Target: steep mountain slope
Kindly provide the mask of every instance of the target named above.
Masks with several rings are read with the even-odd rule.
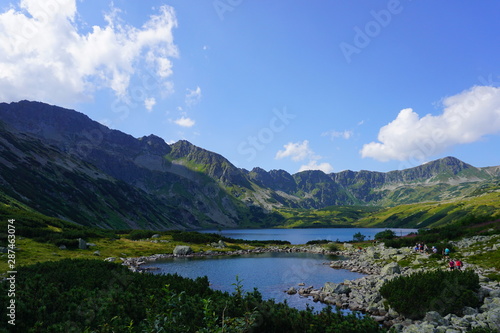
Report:
[[[45,160],[46,150],[51,150],[52,158],[64,164],[86,167],[84,171],[67,167],[64,172],[59,172],[56,164],[43,168],[31,168],[29,159],[24,165],[19,159],[6,158],[16,146],[6,144],[2,150],[2,169],[13,165],[11,177],[3,179],[2,188],[18,199],[27,203],[39,201],[40,194],[53,202],[48,209],[46,203],[40,203],[41,211],[54,216],[59,216],[82,224],[86,223],[87,215],[77,217],[58,211],[57,201],[66,202],[68,198],[62,187],[77,191],[81,188],[90,188],[89,192],[74,194],[78,200],[90,199],[86,205],[74,200],[70,205],[74,211],[85,209],[89,211],[89,220],[98,221],[99,209],[90,205],[97,201],[106,206],[115,201],[120,207],[111,207],[122,215],[120,227],[125,223],[132,227],[145,227],[144,216],[149,216],[148,211],[158,211],[163,216],[157,218],[152,228],[219,226],[234,227],[252,218],[252,211],[240,201],[235,199],[207,174],[194,171],[180,163],[174,163],[168,158],[172,148],[161,139],[153,135],[137,139],[118,131],[110,129],[77,112],[40,103],[23,101],[23,102],[0,105],[0,119],[5,125],[2,132],[3,142],[30,141],[31,145],[26,144],[17,151],[20,156],[28,155],[33,160]],[[38,178],[43,186],[37,189],[28,186],[20,188],[16,181],[25,182],[22,171],[28,173],[28,178]],[[106,179],[109,188],[101,194],[97,189],[102,179]],[[80,173],[93,176],[98,173],[99,179],[87,179],[87,187],[84,179],[78,178]],[[53,180],[53,186],[46,187],[43,180]],[[137,206],[144,210],[141,214],[133,213]],[[213,163],[214,169],[221,168],[220,163]],[[118,187],[122,187],[129,194],[121,193]],[[103,196],[94,198],[92,193]],[[148,206],[142,201],[149,200]],[[117,223],[108,226],[116,227]]]
[[[476,168],[451,156],[409,169],[387,172],[349,171],[327,174],[320,171],[305,171],[292,175],[283,170],[266,171],[257,167],[250,171],[239,169],[222,156],[195,146],[183,140],[171,145],[154,135],[137,138],[102,125],[75,111],[36,102],[22,101],[17,103],[0,103],[0,192],[47,215],[59,217],[81,224],[115,228],[127,227],[157,229],[176,228],[260,226],[274,226],[283,222],[284,217],[275,212],[290,209],[320,209],[330,206],[384,206],[442,200],[476,195],[500,188],[500,167]]]

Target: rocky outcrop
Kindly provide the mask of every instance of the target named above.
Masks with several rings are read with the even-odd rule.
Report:
[[[326,282],[321,289],[308,288],[299,290],[299,295],[312,297],[313,301],[318,301],[345,309],[362,312],[373,317],[377,321],[387,327],[391,327],[400,332],[466,332],[476,328],[485,328],[500,333],[500,282],[491,281],[485,276],[492,271],[468,263],[466,267],[474,269],[479,276],[481,286],[478,296],[482,304],[479,308],[475,309],[468,307],[464,308],[462,317],[452,314],[442,316],[436,312],[428,312],[425,317],[420,320],[414,321],[406,318],[389,307],[379,292],[379,290],[384,283],[400,275],[408,275],[422,270],[422,268],[401,267],[397,262],[403,260],[417,262],[425,266],[427,255],[413,252],[409,249],[397,249],[385,248],[383,244],[379,244],[361,251],[357,250],[351,246],[347,246],[341,254],[347,257],[347,260],[331,261],[330,267],[338,269],[348,269],[352,271],[364,273],[369,275],[356,280],[346,280],[341,284]],[[500,235],[491,236],[477,236],[453,242],[454,247],[463,250],[462,254],[469,253],[469,247],[482,245],[484,251],[489,251],[500,243]],[[436,268],[426,267],[427,270]],[[478,254],[474,250],[473,254]]]

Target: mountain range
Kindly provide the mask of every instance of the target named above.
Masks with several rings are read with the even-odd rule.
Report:
[[[0,202],[9,206],[32,210],[83,225],[119,229],[137,228],[154,230],[204,228],[268,227],[282,225],[286,218],[280,211],[286,209],[323,209],[330,206],[374,206],[387,207],[404,204],[454,199],[480,194],[483,189],[500,188],[500,166],[478,168],[452,157],[443,158],[413,168],[388,172],[358,171],[345,171],[327,174],[321,171],[307,171],[291,174],[283,170],[266,171],[257,167],[249,171],[235,166],[224,157],[182,140],[170,145],[158,136],[150,135],[139,138],[109,128],[76,111],[37,102],[22,101],[14,103],[0,103]]]

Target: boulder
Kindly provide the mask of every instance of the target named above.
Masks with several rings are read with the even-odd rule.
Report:
[[[294,287],[290,287],[286,292],[287,294],[292,295],[296,294],[297,292],[297,291]]]
[[[67,248],[64,244],[62,245],[60,245],[59,248],[61,250],[66,250]]]
[[[83,250],[87,249],[87,245],[86,241],[81,238],[78,238],[78,248]]]
[[[191,247],[183,245],[178,245],[174,248],[173,253],[175,255],[187,255],[193,253],[193,251]]]
[[[158,238],[161,236],[159,234],[155,234],[150,237],[152,238]]]
[[[93,255],[98,256],[100,256],[100,252],[101,251],[97,250],[93,252]]]
[[[351,290],[347,285],[343,284],[338,284],[334,290],[334,293],[339,294],[348,294]]]
[[[103,260],[107,262],[112,262],[116,261],[116,258],[114,257],[109,257]]]
[[[387,275],[400,274],[401,272],[400,266],[396,263],[393,262],[386,265],[381,269],[381,275]]]
[[[490,329],[494,331],[500,332],[500,307],[495,309],[487,312],[486,316],[486,320]]]
[[[428,322],[436,326],[448,325],[449,323],[449,321],[444,318],[436,311],[429,311],[431,312],[427,312],[424,318],[424,321]]]

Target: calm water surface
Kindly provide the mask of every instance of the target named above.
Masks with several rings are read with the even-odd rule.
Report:
[[[314,302],[309,298],[304,298],[297,295],[289,295],[283,292],[293,286],[299,288],[298,284],[302,282],[307,286],[322,287],[325,282],[342,282],[346,279],[350,280],[360,278],[363,274],[351,272],[347,270],[333,269],[323,263],[336,259],[335,257],[316,254],[296,253],[265,253],[237,256],[224,256],[201,258],[178,258],[155,262],[148,265],[160,268],[155,274],[168,273],[176,273],[184,277],[193,278],[206,275],[211,284],[211,288],[232,293],[235,289],[236,277],[240,280],[245,291],[252,291],[256,287],[265,299],[274,299],[280,302],[286,300],[290,306],[300,309],[305,309],[307,303],[317,311],[325,306]]]
[[[245,291],[251,291],[256,287],[265,299],[274,299],[279,302],[286,301],[289,305],[299,309],[305,309],[307,303],[317,311],[325,306],[314,302],[309,298],[304,298],[297,295],[289,295],[283,292],[293,286],[299,288],[298,283],[305,283],[307,287],[312,285],[315,289],[323,286],[325,282],[333,282],[337,283],[360,278],[364,275],[344,270],[331,268],[324,264],[339,258],[317,254],[297,253],[266,253],[237,256],[224,256],[200,258],[178,258],[155,262],[148,265],[160,268],[155,274],[168,273],[176,273],[185,277],[192,278],[207,276],[213,289],[224,291],[232,293],[235,289],[236,277],[240,280]],[[304,244],[311,240],[324,239],[343,242],[352,240],[354,233],[361,232],[367,239],[373,239],[375,234],[387,228],[318,228],[316,229],[269,229],[207,230],[201,231],[219,233],[228,237],[249,240],[286,240],[294,244]],[[418,231],[416,229],[390,229],[395,231],[398,236]]]
[[[304,244],[312,240],[326,239],[332,241],[337,241],[344,242],[353,240],[353,235],[359,232],[366,236],[366,240],[374,239],[374,235],[389,228],[306,228],[304,229],[228,229],[219,231],[217,230],[204,230],[199,232],[210,233],[219,233],[224,236],[238,239],[251,240],[284,240],[289,241],[293,244]],[[391,228],[398,236],[403,236],[413,232],[417,232],[419,229],[409,229]]]

